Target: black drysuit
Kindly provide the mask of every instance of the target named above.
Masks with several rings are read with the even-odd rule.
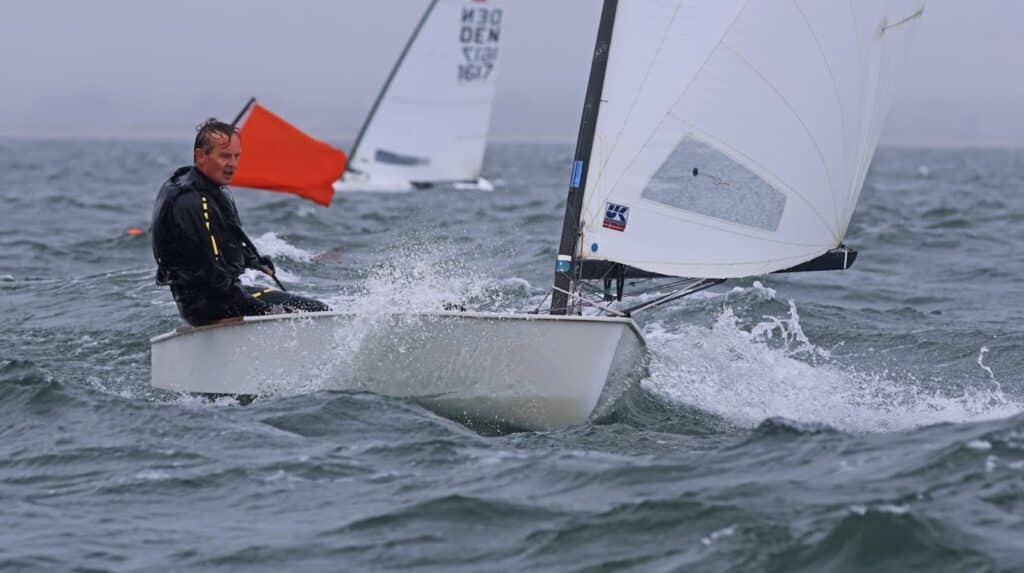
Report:
[[[194,167],[185,166],[176,170],[160,189],[154,206],[152,227],[154,256],[158,264],[157,283],[170,286],[181,316],[189,323],[196,326],[234,316],[269,314],[275,312],[328,310],[327,306],[317,301],[276,291],[242,286],[239,277],[246,268],[258,269],[265,265],[241,227],[236,206],[224,188],[214,182]]]

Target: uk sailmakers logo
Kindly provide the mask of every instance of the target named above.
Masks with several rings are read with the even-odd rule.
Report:
[[[621,232],[625,231],[628,220],[629,212],[629,207],[609,202],[606,205],[605,218],[604,216],[603,227]]]

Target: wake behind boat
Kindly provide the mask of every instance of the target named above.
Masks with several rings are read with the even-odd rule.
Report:
[[[413,398],[446,415],[499,422],[528,429],[545,429],[587,421],[602,398],[613,400],[619,389],[643,363],[644,340],[629,315],[682,298],[729,279],[770,273],[847,269],[857,257],[842,242],[876,147],[911,25],[923,11],[921,0],[866,0],[852,4],[782,5],[725,0],[695,5],[679,0],[622,3],[604,2],[573,163],[551,294],[550,315],[463,313],[392,314],[346,346],[357,323],[346,314],[245,318],[235,324],[175,332],[153,339],[153,386],[205,393],[261,393],[267,384],[306,384],[318,379],[337,387]],[[632,306],[622,305],[628,279],[662,280],[648,299]]]

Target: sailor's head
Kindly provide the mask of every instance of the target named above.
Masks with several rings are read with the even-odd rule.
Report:
[[[219,185],[229,185],[237,169],[241,151],[240,138],[235,128],[228,124],[211,118],[198,126],[194,149],[194,164],[198,170]]]

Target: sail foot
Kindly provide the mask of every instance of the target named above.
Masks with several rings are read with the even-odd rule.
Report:
[[[789,268],[777,271],[774,273],[787,273],[817,271],[844,270],[852,266],[858,255],[857,251],[844,247],[832,249],[822,255],[811,260]]]

